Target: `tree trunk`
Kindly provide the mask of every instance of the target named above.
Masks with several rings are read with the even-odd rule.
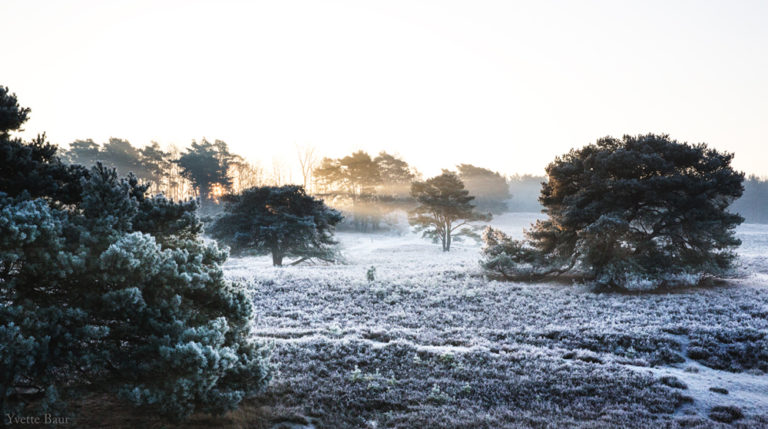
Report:
[[[201,206],[206,202],[208,201],[210,192],[210,187],[205,184],[200,184],[199,187],[199,196],[201,204]]]
[[[278,251],[274,251],[272,252],[273,266],[282,266],[283,254]]]
[[[447,229],[446,234],[446,245],[444,246],[444,250],[445,252],[449,252],[450,251],[451,241],[451,233],[450,229]]]

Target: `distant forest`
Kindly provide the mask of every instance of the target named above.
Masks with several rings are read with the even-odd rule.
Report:
[[[421,173],[400,157],[382,151],[375,157],[361,150],[340,158],[319,158],[313,148],[297,148],[297,159],[302,177],[292,181],[287,166],[277,163],[266,168],[231,152],[225,142],[218,140],[211,142],[205,139],[193,142],[187,149],[174,146],[161,147],[156,141],[144,147],[136,147],[125,139],[112,138],[101,145],[89,139],[72,142],[62,153],[65,162],[91,165],[98,161],[115,168],[122,175],[132,172],[142,181],[151,183],[150,193],[162,193],[175,200],[199,197],[204,211],[218,211],[218,198],[228,193],[238,193],[253,186],[282,185],[292,182],[302,184],[308,192],[323,198],[331,205],[343,211],[347,217],[341,228],[367,232],[389,229],[399,210],[412,208],[414,203],[409,194],[411,181],[423,179]],[[454,169],[472,195],[479,210],[496,214],[507,212],[538,212],[542,209],[537,199],[545,176],[520,175],[504,176],[497,172],[469,164],[459,164]],[[744,182],[745,191],[742,197],[733,203],[731,210],[744,216],[749,223],[768,223],[768,180],[750,175]]]
[[[744,184],[745,191],[742,197],[733,203],[730,210],[738,213],[745,217],[747,223],[768,223],[768,179],[762,178],[752,175],[745,179]]]

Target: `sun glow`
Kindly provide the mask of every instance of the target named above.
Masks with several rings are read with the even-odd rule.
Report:
[[[749,173],[768,175],[765,146],[768,133],[768,54],[768,2],[605,1],[495,1],[472,2],[391,0],[386,2],[293,0],[284,2],[204,1],[118,2],[79,0],[60,2],[0,1],[0,16],[8,17],[0,28],[5,60],[1,84],[8,86],[34,111],[25,127],[28,139],[45,130],[51,142],[63,145],[85,137],[102,143],[111,137],[122,137],[141,147],[153,140],[182,147],[203,137],[226,140],[233,152],[266,164],[274,158],[295,165],[295,144],[315,146],[322,156],[339,157],[357,150],[397,153],[429,177],[464,161],[506,174],[521,173],[541,174],[554,157],[607,135],[666,133],[681,141],[706,142],[718,149],[737,153],[733,165]],[[36,23],[35,37],[26,37],[30,22]]]
[[[216,184],[213,184],[210,191],[210,195],[213,200],[218,204],[220,201],[221,197],[223,197],[226,193],[227,195],[227,190],[223,185],[219,183],[214,183]]]

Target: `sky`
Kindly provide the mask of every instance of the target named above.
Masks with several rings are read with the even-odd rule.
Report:
[[[505,173],[541,174],[554,157],[608,135],[667,133],[679,141],[705,142],[718,149],[735,153],[734,166],[750,174],[768,174],[768,1],[469,1],[294,1],[71,1],[3,0],[0,4],[0,40],[4,41],[0,61],[0,85],[8,86],[32,112],[23,134],[30,137],[45,130],[51,142],[64,145],[77,139],[125,138],[140,147],[152,141],[183,146],[201,138],[225,140],[233,151],[263,165],[296,163],[296,146],[314,146],[321,155],[339,157],[356,150],[397,153],[428,176],[461,163],[471,163]]]

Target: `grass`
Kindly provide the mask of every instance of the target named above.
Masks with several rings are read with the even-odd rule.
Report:
[[[223,417],[195,416],[182,427],[294,428],[469,427],[716,427],[729,419],[742,427],[768,427],[768,393],[751,405],[739,403],[740,387],[727,384],[729,373],[750,380],[763,380],[768,370],[768,268],[762,250],[744,260],[753,275],[714,286],[647,294],[594,293],[579,285],[558,283],[536,284],[506,283],[485,279],[477,268],[478,247],[460,244],[444,255],[437,246],[409,237],[383,237],[340,234],[350,264],[272,268],[267,258],[232,259],[225,268],[228,276],[247,285],[257,310],[253,335],[273,346],[277,375],[262,396],[246,401],[240,409]],[[172,427],[111,400],[84,404],[81,423],[87,427]],[[710,371],[722,380],[722,385],[698,385]],[[366,274],[372,265],[377,270],[373,281]],[[675,377],[664,373],[663,368],[676,368]],[[727,396],[708,387],[729,390]]]

